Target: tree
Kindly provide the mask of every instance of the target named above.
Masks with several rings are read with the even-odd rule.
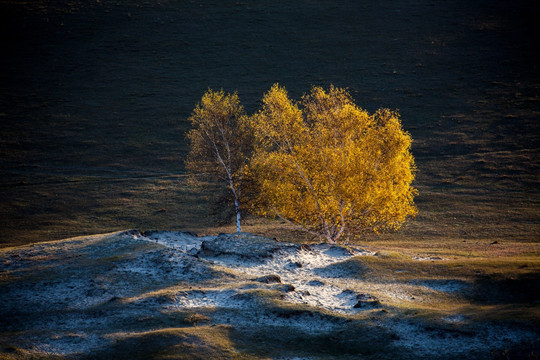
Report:
[[[403,131],[398,113],[383,108],[371,115],[355,105],[349,93],[345,90],[331,86],[328,91],[316,86],[298,104],[290,100],[285,89],[276,84],[264,96],[261,110],[248,120],[256,145],[249,167],[249,173],[258,187],[252,200],[252,206],[256,213],[266,216],[275,216],[299,228],[326,239],[330,243],[336,243],[344,234],[354,235],[367,230],[378,232],[383,229],[398,229],[408,216],[413,216],[416,212],[413,200],[416,190],[411,186],[415,170],[414,160],[410,150],[412,140],[409,134]]]
[[[210,89],[203,96],[200,103],[196,106],[190,118],[193,128],[188,132],[187,137],[190,143],[190,150],[185,162],[186,168],[192,175],[202,173],[207,176],[226,184],[231,193],[235,208],[237,232],[241,232],[241,206],[243,175],[249,154],[250,143],[248,134],[242,126],[243,120],[246,116],[237,94],[227,94],[223,91],[214,91]]]

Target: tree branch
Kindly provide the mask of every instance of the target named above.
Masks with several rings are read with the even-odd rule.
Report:
[[[305,227],[299,224],[295,223],[281,215],[277,210],[273,209],[272,210],[277,217],[286,222],[295,228],[300,230],[305,231],[315,236],[319,237],[324,236],[323,234],[316,232]],[[334,243],[334,241],[327,237],[327,239],[333,243]]]

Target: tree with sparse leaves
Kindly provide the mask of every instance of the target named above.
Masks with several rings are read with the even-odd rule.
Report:
[[[255,141],[255,150],[249,166],[249,172],[257,188],[251,202],[254,211],[260,215],[277,217],[301,229],[323,238],[330,243],[335,243],[344,235],[354,235],[367,230],[376,231],[399,228],[408,216],[415,216],[416,210],[413,200],[416,190],[411,185],[415,171],[414,159],[410,151],[412,139],[402,128],[399,113],[383,109],[371,114],[356,105],[346,90],[331,86],[327,91],[319,87],[313,87],[309,94],[304,95],[300,104],[290,100],[285,89],[276,84],[264,96],[261,110],[249,119],[249,126]]]
[[[205,179],[212,178],[223,183],[228,187],[233,200],[236,216],[236,226],[237,232],[241,232],[241,206],[244,169],[248,161],[250,150],[250,144],[249,135],[242,127],[243,118],[246,116],[237,94],[228,94],[223,91],[214,91],[210,89],[203,96],[200,103],[195,108],[190,118],[192,128],[187,135],[190,145],[190,151],[185,162],[187,171],[194,175],[191,179],[198,180],[202,174]]]

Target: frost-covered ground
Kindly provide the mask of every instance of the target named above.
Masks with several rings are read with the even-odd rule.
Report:
[[[244,344],[245,352],[256,357],[277,358],[355,357],[376,358],[488,358],[498,352],[536,339],[539,333],[532,328],[503,322],[473,321],[466,314],[442,312],[425,318],[414,316],[414,303],[436,302],[438,297],[463,297],[470,291],[471,283],[457,279],[421,279],[404,282],[379,277],[363,260],[378,255],[360,246],[308,245],[291,244],[249,234],[239,234],[199,237],[194,234],[181,232],[127,232],[73,239],[4,250],[0,255],[1,282],[2,288],[0,350],[28,358],[36,354],[52,354],[71,357],[101,357],[122,338],[174,328],[206,329],[223,325],[241,334],[258,334],[253,347]],[[323,348],[311,349],[291,343],[284,349],[262,349],[261,340],[279,342],[294,335],[299,343],[304,339],[316,339]],[[342,349],[335,349],[329,344],[338,340],[340,334],[350,334]],[[329,341],[327,353],[324,341]]]

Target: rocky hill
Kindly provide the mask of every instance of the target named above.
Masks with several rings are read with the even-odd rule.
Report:
[[[0,254],[0,275],[2,299],[0,306],[0,354],[9,359],[38,357],[47,358],[261,358],[286,359],[343,358],[411,359],[424,358],[485,359],[508,353],[533,343],[539,334],[531,323],[499,320],[465,311],[462,304],[478,302],[483,288],[474,280],[457,276],[443,278],[425,271],[422,276],[402,277],[417,265],[443,263],[443,258],[411,258],[401,254],[376,252],[357,246],[336,246],[324,244],[298,245],[245,233],[201,237],[185,232],[125,232],[71,239],[2,250]],[[382,271],[384,264],[401,264],[389,272]]]

